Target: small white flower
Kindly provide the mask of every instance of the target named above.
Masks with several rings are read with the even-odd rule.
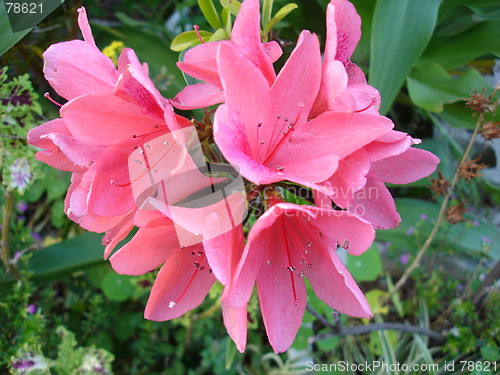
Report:
[[[33,176],[31,173],[29,162],[26,158],[17,158],[14,162],[9,168],[11,172],[11,180],[10,184],[12,188],[21,190],[25,189],[28,185]]]

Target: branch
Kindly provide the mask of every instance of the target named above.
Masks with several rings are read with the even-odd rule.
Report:
[[[479,117],[475,128],[468,145],[461,160],[456,169],[451,183],[442,203],[440,209],[437,219],[430,234],[417,254],[411,265],[406,270],[402,276],[395,285],[393,289],[389,292],[390,296],[399,291],[414,270],[418,267],[423,256],[432,243],[438,231],[440,226],[444,219],[447,207],[454,188],[459,179],[459,173],[461,164],[467,160],[472,149],[475,140],[484,120],[484,111]]]
[[[12,191],[7,191],[5,198],[5,203],[3,215],[3,219],[1,237],[1,257],[4,264],[7,272],[13,275],[16,280],[20,278],[20,274],[15,265],[10,262],[11,258],[10,253],[9,241],[10,231],[10,227],[12,216],[14,201],[14,195]]]

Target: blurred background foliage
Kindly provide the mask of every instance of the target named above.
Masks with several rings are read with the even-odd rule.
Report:
[[[456,362],[454,373],[494,374],[492,366],[486,372],[484,363],[499,360],[500,306],[498,274],[500,251],[500,173],[498,140],[475,139],[471,158],[488,165],[481,177],[458,181],[451,198],[451,207],[462,207],[442,225],[432,245],[417,270],[398,294],[389,295],[391,288],[412,261],[433,228],[442,199],[431,188],[431,179],[391,188],[403,221],[399,228],[377,232],[377,239],[372,248],[359,258],[343,254],[346,264],[368,297],[375,314],[374,323],[338,315],[309,292],[309,308],[291,351],[275,356],[268,345],[255,296],[250,304],[248,349],[244,354],[239,354],[225,332],[220,315],[220,287],[214,288],[200,307],[171,322],[160,323],[143,320],[143,311],[154,276],[117,276],[103,259],[100,235],[84,232],[64,215],[63,202],[70,176],[37,162],[24,139],[27,128],[57,117],[57,107],[41,98],[45,92],[62,102],[43,79],[41,54],[51,44],[80,37],[76,9],[82,5],[86,7],[97,44],[111,55],[123,46],[133,48],[141,60],[149,64],[151,77],[165,97],[173,97],[186,84],[175,64],[182,49],[196,42],[192,32],[195,23],[212,39],[226,38],[238,7],[236,0],[214,1],[217,17],[206,20],[196,0],[149,0],[67,1],[22,39],[22,33],[7,38],[5,17],[0,15],[0,67],[8,67],[2,86],[1,166],[2,170],[2,239],[9,238],[10,255],[6,262],[17,270],[16,281],[3,267],[0,276],[0,372],[21,373],[22,360],[42,364],[34,373],[199,374],[271,374],[306,373],[306,363],[367,362],[440,364]],[[383,95],[381,112],[391,118],[398,129],[424,139],[420,146],[441,157],[439,170],[445,180],[452,177],[478,119],[464,103],[474,91],[490,94],[500,79],[500,9],[498,0],[352,0],[362,18],[362,38],[352,60],[364,69],[370,83]],[[266,13],[265,20],[287,15],[263,35],[279,42],[285,51],[277,66],[284,63],[302,29],[310,29],[325,41],[325,10],[329,0],[309,0],[290,5],[288,0],[265,1],[264,9],[272,3],[272,14]],[[29,160],[27,189],[12,188],[8,180],[15,157]],[[29,92],[31,103],[14,113],[6,104],[13,86]],[[355,331],[349,329],[386,322],[398,323],[428,331],[389,330]],[[497,112],[487,114],[487,122],[498,123]],[[471,361],[472,366],[462,369],[458,361]]]

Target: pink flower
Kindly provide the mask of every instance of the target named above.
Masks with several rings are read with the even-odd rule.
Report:
[[[273,41],[265,44],[261,43],[260,24],[259,0],[245,0],[235,20],[230,41],[209,42],[195,47],[185,53],[183,60],[177,64],[182,71],[191,76],[205,82],[188,86],[174,98],[173,103],[177,108],[184,109],[202,108],[223,102],[224,98],[217,60],[217,52],[220,45],[230,45],[237,49],[240,53],[251,61],[262,73],[269,83],[273,82],[276,76],[272,64],[281,56],[282,52],[278,44]]]
[[[308,186],[326,179],[334,173],[340,160],[377,138],[392,128],[392,122],[383,117],[352,113],[327,112],[310,121],[306,121],[317,94],[321,77],[321,61],[317,37],[309,32],[303,31],[289,59],[271,86],[261,71],[250,61],[229,45],[220,45],[218,56],[218,65],[227,102],[220,106],[216,113],[214,123],[214,137],[216,143],[225,157],[230,163],[239,167],[242,175],[249,180],[257,184],[267,184],[283,180],[288,180]]]
[[[331,0],[327,10],[327,33],[324,57],[322,65],[322,78],[319,93],[311,112],[313,118],[326,111],[354,111],[377,115],[380,102],[380,96],[377,90],[368,84],[363,71],[349,60],[352,55],[361,36],[361,20],[353,5],[348,0]]]
[[[133,227],[132,216],[138,205],[132,191],[129,173],[129,157],[136,149],[143,149],[147,142],[163,134],[191,125],[188,120],[176,115],[167,100],[160,95],[147,75],[147,67],[142,65],[133,51],[129,49],[123,50],[118,61],[118,69],[95,45],[84,9],[80,7],[78,20],[85,41],[75,40],[54,45],[46,51],[44,72],[47,79],[59,94],[69,100],[60,110],[61,118],[46,123],[30,131],[27,137],[30,143],[43,149],[37,154],[37,158],[56,168],[73,172],[72,182],[65,201],[67,215],[86,229],[97,232],[108,232],[104,239],[107,246],[104,254],[108,255],[117,242],[124,238]]]
[[[256,280],[262,313],[268,337],[275,352],[284,352],[292,343],[301,323],[306,303],[306,290],[303,278],[307,276],[317,296],[334,309],[352,316],[370,318],[371,314],[369,305],[353,279],[336,254],[337,245],[345,247],[349,252],[356,255],[360,254],[370,246],[374,238],[374,231],[371,225],[345,211],[335,211],[309,206],[299,206],[288,203],[278,203],[272,207],[258,219],[252,228],[240,262],[228,291],[222,300],[232,306],[243,307],[249,299]]]

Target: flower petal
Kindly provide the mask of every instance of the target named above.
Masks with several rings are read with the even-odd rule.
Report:
[[[216,104],[224,102],[224,92],[219,88],[213,85],[201,83],[187,86],[180,92],[176,96],[172,101],[172,105],[179,109],[185,110],[209,107]]]
[[[411,183],[429,175],[435,171],[439,160],[435,155],[425,150],[414,148],[409,148],[408,150],[396,156],[386,158],[372,163],[368,177],[380,180],[388,183],[401,184]]]
[[[179,250],[172,254],[159,272],[149,297],[145,312],[145,318],[150,320],[161,321],[169,320],[181,316],[186,312],[196,307],[201,303],[216,280],[204,256],[198,257],[197,253],[204,250],[202,246],[198,245]],[[197,265],[193,265],[195,261]]]
[[[153,270],[163,263],[180,248],[173,223],[169,225],[164,225],[152,228],[140,228],[132,239],[111,256],[110,261],[112,266],[115,271],[121,274],[134,275],[140,275]]]
[[[382,181],[367,178],[367,182],[364,188],[355,193],[351,204],[349,205],[348,210],[363,218],[372,224],[375,228],[382,229],[394,228],[398,226],[401,220],[400,216],[396,210],[396,207],[392,196]]]

